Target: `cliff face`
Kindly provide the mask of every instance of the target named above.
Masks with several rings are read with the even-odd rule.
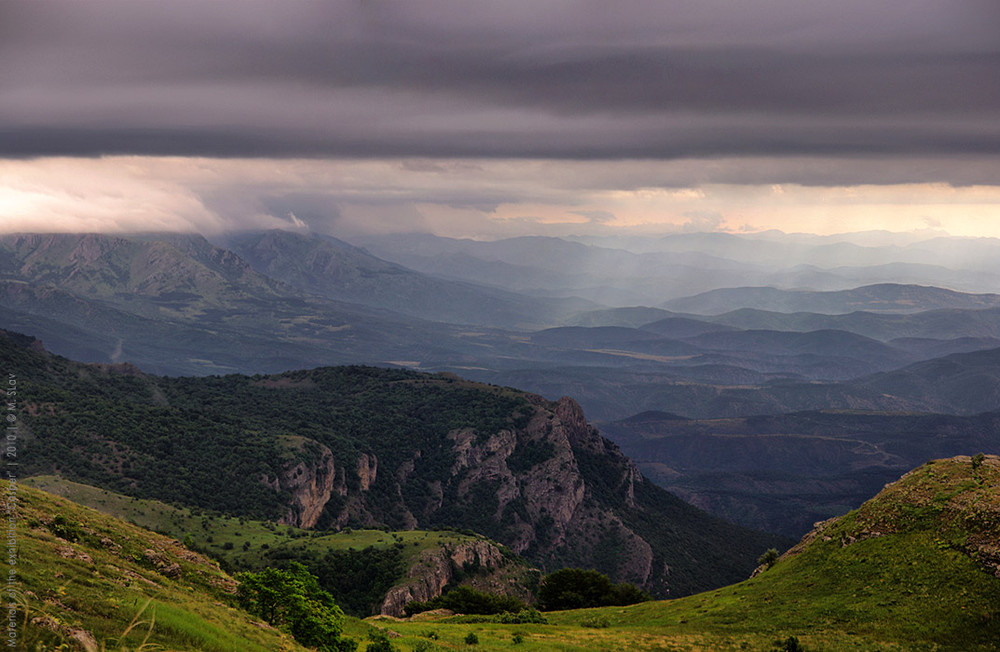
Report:
[[[567,397],[553,403],[535,395],[523,395],[527,402],[526,419],[488,434],[464,427],[449,431],[437,452],[379,449],[373,440],[371,450],[335,464],[326,446],[316,450],[314,459],[286,467],[275,487],[293,494],[284,522],[308,528],[319,523],[335,527],[387,525],[400,530],[441,526],[471,529],[498,541],[546,571],[568,566],[595,568],[617,580],[635,583],[658,595],[681,594],[728,581],[727,572],[740,579],[752,570],[752,559],[713,575],[690,567],[693,559],[711,569],[733,544],[696,531],[732,527],[717,521],[698,524],[706,516],[647,483],[630,460],[588,423],[579,405]],[[432,555],[414,566],[412,579],[391,592],[382,613],[397,613],[408,600],[426,600],[438,594],[453,578],[448,569],[461,562]],[[480,549],[471,554],[456,550],[453,555],[474,554],[485,567],[495,563],[492,554]],[[698,537],[712,538],[712,543],[703,549]]]
[[[313,441],[300,438],[286,437],[290,449],[295,451],[308,450],[308,458],[303,460],[301,454],[283,467],[279,475],[273,479],[263,476],[262,482],[278,492],[288,492],[290,496],[286,513],[279,519],[279,523],[302,528],[311,528],[315,526],[334,493],[342,494],[346,492],[341,474],[339,485],[333,454],[328,447]]]
[[[402,617],[406,603],[413,601],[423,602],[440,595],[447,586],[457,582],[461,578],[463,583],[478,589],[502,594],[513,595],[527,601],[531,598],[530,584],[539,578],[522,564],[505,557],[501,550],[491,542],[483,540],[464,543],[448,548],[437,548],[424,551],[410,567],[405,578],[387,593],[379,611],[383,615]],[[475,569],[471,576],[466,577],[467,569]]]
[[[610,445],[587,422],[580,407],[572,399],[564,398],[553,404],[537,396],[530,396],[535,412],[526,427],[517,431],[503,430],[477,443],[474,435],[467,431],[450,433],[457,459],[452,469],[452,477],[458,479],[458,498],[471,501],[477,487],[486,484],[494,488],[496,499],[491,515],[494,521],[506,525],[503,540],[516,552],[524,554],[550,568],[558,567],[566,559],[582,559],[621,579],[647,586],[651,578],[653,554],[650,545],[623,523],[621,518],[596,495],[580,467],[579,455],[600,456],[606,465],[601,471],[610,475],[623,504],[634,503],[634,483],[641,478],[633,464]],[[601,559],[603,547],[614,547],[614,560]]]

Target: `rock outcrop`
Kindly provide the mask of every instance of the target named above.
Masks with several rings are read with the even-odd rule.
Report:
[[[447,433],[451,463],[443,477],[426,477],[421,466],[433,461],[418,451],[393,468],[379,469],[384,463],[374,451],[360,454],[355,460],[336,463],[329,449],[312,441],[309,455],[302,454],[304,443],[292,442],[300,452],[276,479],[265,480],[274,490],[291,492],[290,502],[282,523],[307,528],[316,526],[328,504],[336,504],[336,513],[325,514],[324,522],[338,528],[350,524],[363,527],[380,526],[387,511],[394,515],[391,527],[410,529],[440,525],[470,527],[497,540],[549,571],[568,564],[595,567],[619,581],[628,581],[649,588],[664,584],[665,563],[656,563],[652,545],[626,523],[621,513],[606,502],[610,498],[624,509],[637,510],[636,485],[645,482],[635,465],[588,423],[579,405],[567,397],[553,403],[536,395],[524,395],[530,406],[530,418],[522,425],[487,434],[464,428]],[[483,567],[493,567],[498,552],[485,549],[453,551],[450,560],[432,554],[414,566],[412,579],[392,591],[383,607],[383,613],[397,613],[407,601],[434,598],[453,578],[449,568],[465,563],[463,556],[474,555]],[[388,508],[371,496],[372,488],[379,482],[391,482],[388,494],[397,496]],[[448,513],[469,513],[475,522],[442,521]],[[420,502],[412,496],[415,477],[419,477]],[[344,468],[355,470],[356,478],[345,482]]]
[[[266,477],[261,480],[277,491],[286,491],[290,493],[290,499],[286,513],[278,520],[282,524],[303,528],[311,528],[315,526],[334,492],[339,489],[336,485],[337,474],[333,455],[329,448],[311,440],[307,442],[293,438],[289,438],[291,445],[300,450],[307,450],[310,454],[308,459],[297,459],[285,467],[277,478],[270,480]]]
[[[459,574],[466,575],[466,568],[476,570],[462,582],[480,590],[516,596],[526,601],[532,596],[528,584],[538,581],[537,573],[510,559],[492,542],[483,540],[465,543],[447,548],[438,548],[424,551],[410,567],[404,580],[395,586],[387,593],[379,611],[381,615],[398,617],[404,615],[404,606],[413,600],[423,602],[440,595],[446,587],[456,582]]]

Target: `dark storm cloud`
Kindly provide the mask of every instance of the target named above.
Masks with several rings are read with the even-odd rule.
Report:
[[[797,0],[630,2],[290,2],[25,2],[0,3],[0,155],[20,157],[55,154],[88,155],[111,153],[242,156],[661,158],[790,155],[995,155],[1000,151],[1000,15],[993,0],[912,0],[818,3]]]

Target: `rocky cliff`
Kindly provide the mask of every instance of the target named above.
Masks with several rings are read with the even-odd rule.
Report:
[[[266,474],[261,478],[261,482],[276,491],[289,494],[287,510],[284,515],[279,519],[279,523],[307,529],[315,526],[335,491],[341,494],[347,493],[341,474],[339,486],[336,486],[337,476],[333,455],[329,448],[312,440],[295,437],[285,437],[284,439],[290,451],[297,453],[296,457],[286,464],[276,478],[269,478]]]
[[[407,571],[406,577],[387,593],[379,611],[382,615],[403,616],[406,603],[413,601],[426,601],[438,596],[449,586],[460,582],[480,590],[498,594],[512,595],[526,601],[532,600],[532,586],[538,582],[539,574],[507,555],[491,541],[481,540],[443,548],[434,548],[424,551]]]
[[[523,401],[520,421],[488,433],[468,426],[448,430],[438,450],[393,450],[369,439],[370,449],[352,459],[333,461],[326,447],[313,448],[313,459],[295,458],[271,486],[292,493],[285,522],[305,527],[359,525],[409,529],[442,526],[472,529],[493,538],[547,571],[567,566],[593,567],[617,580],[635,583],[659,595],[683,594],[750,571],[752,555],[764,551],[764,538],[712,519],[652,486],[617,448],[588,423],[579,405],[568,397],[552,402],[536,395],[519,394]],[[453,580],[448,570],[458,562],[433,555],[413,568],[411,578],[388,595],[382,613],[397,613],[408,600],[427,600]],[[496,553],[474,552],[483,565],[490,568]],[[721,542],[715,537],[724,530],[735,539]],[[339,481],[335,466],[353,477]],[[749,557],[735,565],[720,559]]]

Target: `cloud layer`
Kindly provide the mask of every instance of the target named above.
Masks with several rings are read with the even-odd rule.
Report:
[[[841,2],[690,0],[609,3],[592,0],[537,2],[420,1],[300,2],[281,3],[234,0],[207,2],[22,2],[0,4],[0,156],[135,154],[231,157],[352,157],[645,159],[809,157],[995,161],[1000,148],[1000,6],[991,0],[845,0]]]
[[[57,231],[86,232],[159,231],[196,231],[211,235],[234,230],[275,228],[306,229],[346,237],[360,233],[421,231],[459,237],[491,238],[528,234],[563,235],[725,230],[750,231],[769,229],[831,233],[881,228],[900,232],[938,227],[954,234],[1000,236],[1000,187],[987,185],[958,186],[904,182],[887,185],[804,185],[797,183],[732,183],[744,175],[748,161],[561,161],[541,160],[213,159],[121,156],[0,161],[0,232]],[[748,163],[766,177],[767,161],[754,159]],[[810,160],[800,160],[801,175],[809,177]],[[698,176],[718,181],[684,185]],[[864,165],[855,161],[856,174],[864,174]],[[834,167],[847,170],[848,163],[840,160]]]

